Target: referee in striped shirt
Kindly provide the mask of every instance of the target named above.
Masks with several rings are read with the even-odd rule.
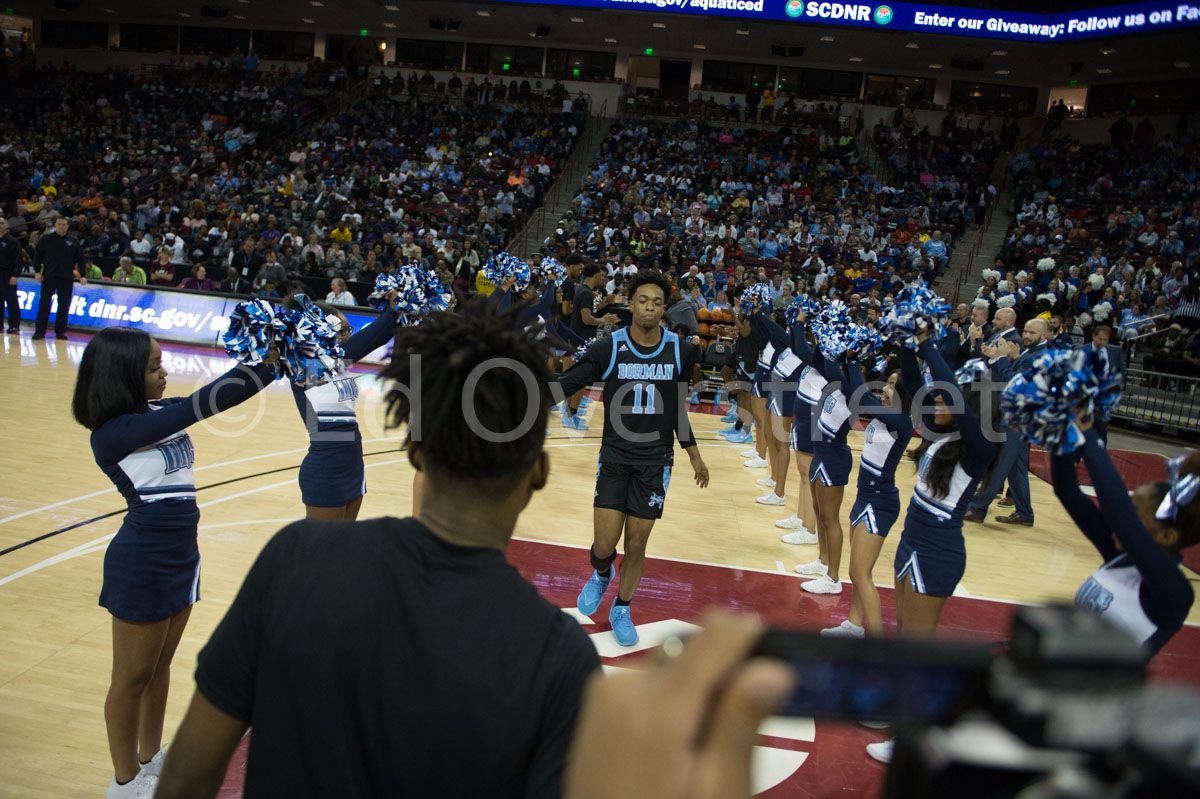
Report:
[[[54,220],[53,233],[42,236],[37,243],[34,255],[35,278],[41,286],[40,297],[33,340],[45,339],[52,299],[56,293],[58,298],[55,326],[56,339],[67,339],[67,329],[75,277],[75,270],[78,269],[80,284],[87,285],[83,248],[79,240],[69,234],[69,223],[65,217],[60,216]]]

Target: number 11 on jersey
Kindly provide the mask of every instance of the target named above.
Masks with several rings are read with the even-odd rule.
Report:
[[[637,414],[652,414],[656,413],[656,406],[655,399],[656,389],[653,384],[647,384],[635,383],[633,387],[634,396],[633,400],[632,413]],[[645,401],[643,405],[643,396]]]

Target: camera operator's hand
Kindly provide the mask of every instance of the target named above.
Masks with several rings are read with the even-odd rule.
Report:
[[[706,618],[703,631],[689,640],[683,653],[668,663],[642,671],[613,677],[594,676],[589,683],[566,770],[565,799],[626,799],[632,796],[660,799],[736,799],[750,796],[750,754],[761,720],[776,710],[793,689],[794,676],[784,663],[765,659],[745,660],[763,630],[756,620],[715,613]]]

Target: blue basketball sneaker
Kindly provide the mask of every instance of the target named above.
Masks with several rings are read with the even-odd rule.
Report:
[[[609,620],[614,636],[619,644],[626,647],[634,646],[638,641],[638,635],[630,615],[630,607],[617,605],[615,601],[610,610]]]
[[[723,423],[732,424],[737,422],[737,406],[735,402],[730,408],[730,409],[721,420]]]
[[[727,435],[724,435],[725,440],[731,443],[752,443],[753,437],[748,428],[744,428],[740,431],[736,431]]]
[[[585,615],[590,616],[598,609],[605,592],[616,572],[615,568],[610,568],[610,577],[602,577],[594,570],[581,591],[577,600],[577,609]]]

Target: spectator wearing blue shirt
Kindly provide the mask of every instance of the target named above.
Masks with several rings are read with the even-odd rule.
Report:
[[[762,258],[777,258],[779,250],[779,243],[775,233],[770,233],[765,241],[761,242],[759,246],[759,253]]]
[[[924,245],[925,254],[932,258],[938,274],[941,274],[949,263],[949,258],[948,249],[945,242],[941,239],[941,231],[936,230],[932,233],[932,237]]]

